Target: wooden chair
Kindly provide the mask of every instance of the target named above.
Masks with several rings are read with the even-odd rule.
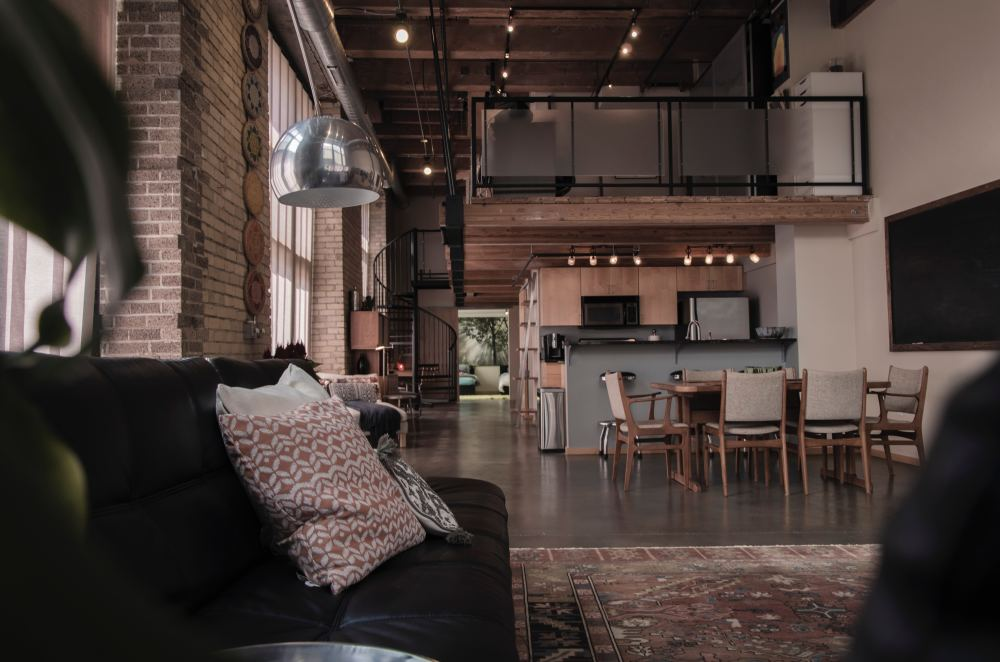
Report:
[[[770,474],[770,464],[767,457],[770,450],[778,450],[781,469],[781,477],[786,497],[789,493],[787,451],[785,434],[786,418],[786,372],[750,374],[738,373],[722,373],[722,394],[718,421],[705,424],[706,443],[708,448],[719,451],[724,496],[728,496],[728,482],[726,460],[727,452],[742,449],[765,450],[764,470],[765,484],[769,486]],[[704,472],[708,476],[708,459],[706,453]]]
[[[877,393],[880,411],[878,417],[867,418],[867,427],[872,444],[882,444],[890,476],[894,475],[892,459],[891,445],[912,445],[916,447],[920,465],[924,463],[925,453],[923,441],[922,422],[929,372],[926,366],[918,370],[908,369],[890,366],[888,378],[890,385],[885,392]]]
[[[870,495],[872,491],[868,437],[865,413],[867,390],[867,372],[863,369],[840,372],[802,370],[801,403],[797,422],[790,422],[788,426],[796,431],[794,439],[798,446],[799,462],[804,494],[808,495],[808,475],[807,452],[809,448],[823,448],[824,476],[827,460],[826,447],[846,448],[849,454],[854,447],[860,449],[862,458],[865,492]],[[839,478],[843,485],[846,462],[846,457],[839,464]]]
[[[690,447],[689,430],[686,425],[672,421],[670,417],[672,402],[676,396],[661,396],[657,394],[647,394],[632,396],[626,395],[622,373],[608,372],[605,377],[613,417],[616,421],[615,446],[611,480],[616,481],[621,446],[626,445],[626,459],[624,489],[629,489],[636,451],[640,443],[645,447],[664,451],[668,481],[670,477],[670,454],[675,451],[678,455],[678,471],[683,471],[685,459],[690,460]],[[636,418],[633,412],[633,405],[649,403],[648,415],[645,420]],[[656,402],[665,402],[664,418],[654,419]]]
[[[704,424],[718,421],[718,416],[721,396],[713,394],[701,394],[692,398],[690,405],[690,423],[694,430],[694,440],[693,449],[696,455],[696,466],[703,466],[702,455],[709,452],[704,443]],[[723,370],[698,370],[683,368],[682,373],[682,380],[686,382],[714,382],[722,380]],[[703,476],[703,482],[707,482],[708,476]]]

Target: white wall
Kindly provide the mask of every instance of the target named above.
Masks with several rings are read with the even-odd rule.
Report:
[[[842,30],[829,29],[828,0],[789,0],[791,82],[814,70],[824,70],[831,57],[841,57],[847,70],[863,71],[869,105],[871,172],[874,195],[870,223],[848,229],[850,255],[839,257],[853,261],[854,317],[853,325],[858,364],[867,366],[873,379],[884,376],[890,364],[908,367],[930,366],[930,378],[925,422],[935,430],[950,391],[994,360],[993,352],[889,352],[884,233],[884,217],[1000,178],[1000,87],[995,66],[1000,63],[1000,39],[996,38],[1000,19],[1000,3],[995,0],[952,0],[945,12],[939,0],[877,0]],[[800,324],[807,311],[799,310]]]

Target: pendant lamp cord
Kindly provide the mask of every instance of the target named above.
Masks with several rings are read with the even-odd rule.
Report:
[[[316,90],[311,69],[304,44],[302,34],[294,7],[291,0],[287,0],[287,4],[291,17],[303,60],[303,65],[305,69],[309,85],[314,108],[314,116],[321,116],[320,112],[319,99]]]

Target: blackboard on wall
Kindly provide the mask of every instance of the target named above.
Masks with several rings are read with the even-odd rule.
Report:
[[[891,351],[1000,349],[1000,180],[887,218],[885,227]]]

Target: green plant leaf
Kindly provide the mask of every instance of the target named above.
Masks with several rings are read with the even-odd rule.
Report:
[[[64,313],[65,299],[60,299],[45,307],[39,317],[38,328],[39,337],[36,346],[41,347],[47,346],[56,347],[66,346],[70,342],[72,331]]]
[[[120,298],[142,276],[142,266],[134,239],[125,196],[128,161],[128,138],[126,118],[110,87],[82,43],[72,23],[46,0],[0,0],[0,72],[7,92],[0,100],[0,215],[34,233],[71,261],[73,273],[87,255],[98,249],[107,269],[104,278],[112,302]]]

